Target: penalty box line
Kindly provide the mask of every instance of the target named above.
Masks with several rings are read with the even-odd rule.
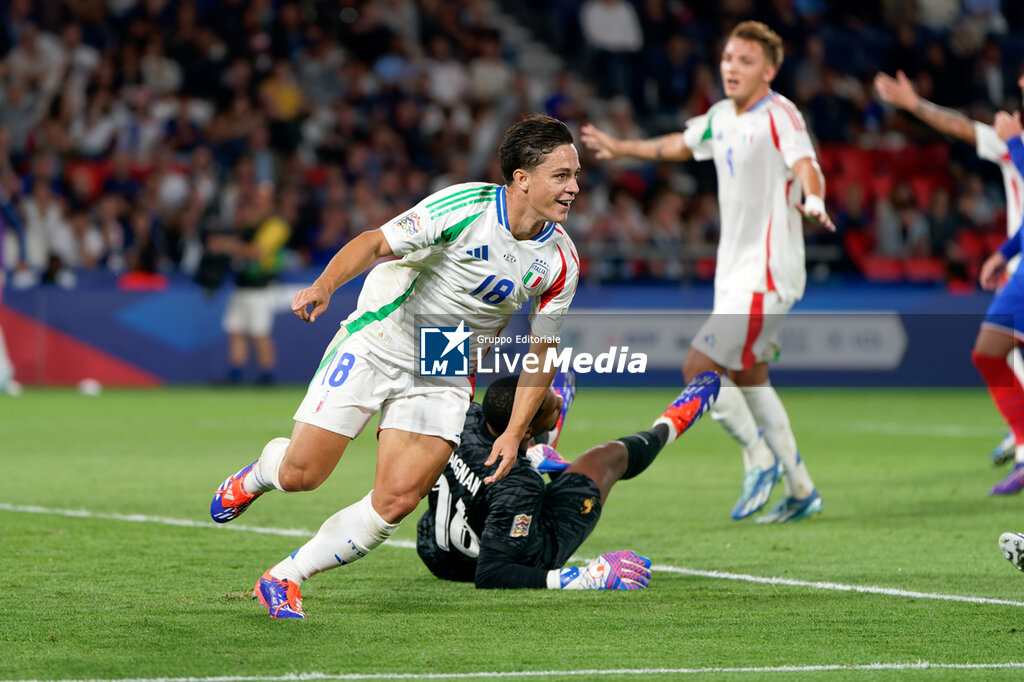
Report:
[[[922,592],[875,586],[850,585],[825,581],[809,581],[780,577],[772,577],[662,565],[652,565],[652,571],[699,577],[824,590],[968,603],[1020,607],[1024,607],[1024,602],[1004,599]],[[195,528],[214,528],[234,531],[309,538],[316,534],[310,530],[260,527],[161,517],[137,514],[119,514],[18,505],[0,502],[0,511],[62,516],[67,517],[142,523],[148,523]],[[409,541],[391,539],[383,545],[407,549],[415,549],[416,543]],[[573,558],[582,561],[593,561],[585,559]]]

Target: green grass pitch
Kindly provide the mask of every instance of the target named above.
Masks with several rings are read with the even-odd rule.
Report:
[[[363,561],[316,576],[302,587],[307,621],[275,622],[248,596],[258,575],[305,541],[300,537],[210,527],[207,505],[222,478],[254,459],[267,439],[288,433],[301,388],[278,388],[264,391],[223,389],[109,390],[92,399],[70,391],[29,389],[18,399],[0,398],[0,566],[0,680],[205,678],[282,680],[317,673],[336,679],[448,679],[459,674],[558,671],[551,679],[938,679],[1020,679],[1020,667],[868,669],[870,664],[999,664],[1024,661],[1024,577],[999,555],[996,540],[1004,530],[1024,530],[1024,498],[989,498],[986,491],[1007,472],[990,468],[987,455],[1002,434],[1002,424],[984,391],[782,390],[804,458],[826,504],[821,517],[777,528],[729,520],[742,475],[738,449],[710,418],[665,450],[647,472],[614,488],[597,530],[580,550],[582,558],[628,547],[652,558],[656,567],[649,589],[639,592],[480,591],[432,578],[410,547],[418,514],[406,520],[395,539]],[[363,496],[372,483],[374,440],[370,429],[352,445],[329,481],[313,493],[265,495],[240,522],[246,526],[314,531],[330,514]],[[569,459],[593,444],[647,427],[673,395],[663,390],[581,390],[559,447]],[[826,586],[768,584],[667,568],[830,583]],[[1017,604],[941,600],[926,595],[988,598]],[[895,594],[842,591],[843,586],[890,588]],[[131,514],[154,518],[133,523]],[[780,501],[781,484],[769,504]]]

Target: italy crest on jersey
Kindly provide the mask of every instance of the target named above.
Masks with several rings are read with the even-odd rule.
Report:
[[[548,269],[547,263],[537,258],[531,265],[524,277],[523,282],[527,289],[532,289],[537,287],[541,282],[547,273]]]

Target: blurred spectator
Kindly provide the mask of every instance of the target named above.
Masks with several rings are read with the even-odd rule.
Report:
[[[7,81],[2,93],[4,105],[0,109],[0,125],[7,129],[10,136],[10,153],[17,158],[23,157],[28,149],[28,141],[33,128],[40,119],[43,108],[35,91],[27,91],[22,81],[15,76]]]
[[[429,59],[425,67],[427,73],[430,99],[444,106],[450,107],[462,101],[469,88],[469,76],[466,67],[455,57],[451,42],[448,38],[442,35],[435,35],[428,44]]]
[[[501,46],[498,35],[491,33],[480,36],[477,42],[478,53],[469,63],[469,93],[474,101],[484,103],[494,103],[503,95],[513,79],[511,70],[501,55]],[[489,156],[493,150],[488,150]]]
[[[176,93],[181,86],[183,77],[181,68],[178,63],[168,57],[165,53],[164,41],[159,34],[152,34],[146,43],[140,63],[143,85],[155,96],[159,97],[165,95]]]
[[[259,89],[261,102],[269,120],[270,143],[274,150],[285,155],[289,154],[298,146],[300,117],[304,112],[305,107],[304,96],[295,77],[291,64],[283,59],[275,63],[270,76],[260,84]],[[261,178],[267,180],[271,178]]]
[[[876,254],[899,258],[911,256],[928,256],[930,252],[930,236],[928,222],[917,208],[912,190],[909,184],[902,182],[895,186],[891,198],[881,198],[876,209],[877,221],[877,231]]]
[[[931,245],[930,250],[933,255],[944,256],[955,246],[958,221],[952,211],[950,195],[946,189],[939,187],[933,190],[931,194],[927,216]]]
[[[210,250],[231,256],[236,274],[236,288],[232,291],[223,320],[223,326],[228,335],[229,382],[240,383],[249,360],[251,342],[256,355],[260,383],[271,383],[276,362],[275,349],[271,335],[274,311],[274,292],[270,286],[281,266],[281,251],[289,239],[291,227],[276,211],[274,205],[274,187],[266,182],[255,188],[252,203],[245,207],[242,223],[234,234],[221,236],[211,240],[208,245]]]
[[[643,46],[643,35],[639,19],[633,5],[625,0],[586,0],[580,11],[580,22],[584,39],[592,52],[591,74],[598,84],[598,94],[604,98],[620,94],[628,95],[634,104],[639,102],[641,94],[636,71],[636,60]]]
[[[59,198],[54,195],[49,183],[40,181],[33,184],[30,195],[22,201],[23,227],[24,232],[23,237],[25,253],[24,261],[30,269],[41,272],[48,268],[55,242],[66,241],[63,236],[68,230],[64,212]]]
[[[58,92],[64,79],[67,63],[67,56],[58,38],[52,34],[38,29],[34,23],[26,22],[19,29],[17,43],[7,55],[5,60],[11,79],[33,89],[45,104]]]
[[[668,38],[663,51],[656,52],[653,63],[650,65],[652,78],[658,93],[657,105],[660,112],[672,114],[687,100],[693,88],[695,72],[700,61],[689,40],[682,34],[672,33]]]
[[[654,200],[649,214],[651,246],[655,249],[650,264],[650,273],[654,278],[662,280],[678,280],[682,278],[684,271],[682,260],[685,248],[684,243],[683,225],[680,217],[684,211],[684,201],[677,193],[667,191],[660,193]]]
[[[851,121],[854,117],[854,108],[851,102],[842,91],[841,76],[833,70],[827,68],[822,71],[821,89],[807,105],[810,116],[809,125],[821,143],[843,142],[848,140]]]

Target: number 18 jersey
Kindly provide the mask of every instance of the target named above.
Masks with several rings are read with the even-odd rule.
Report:
[[[383,225],[381,230],[392,249],[401,259],[380,264],[370,271],[360,293],[357,310],[342,324],[350,334],[363,333],[394,363],[414,368],[419,316],[443,316],[454,323],[463,322],[470,331],[470,363],[475,363],[477,347],[496,337],[524,302],[532,300],[530,322],[533,335],[556,338],[576,288],[579,274],[579,259],[572,241],[560,225],[548,222],[534,238],[517,241],[510,232],[506,204],[506,187],[485,183],[458,184],[429,196],[407,212]]]

